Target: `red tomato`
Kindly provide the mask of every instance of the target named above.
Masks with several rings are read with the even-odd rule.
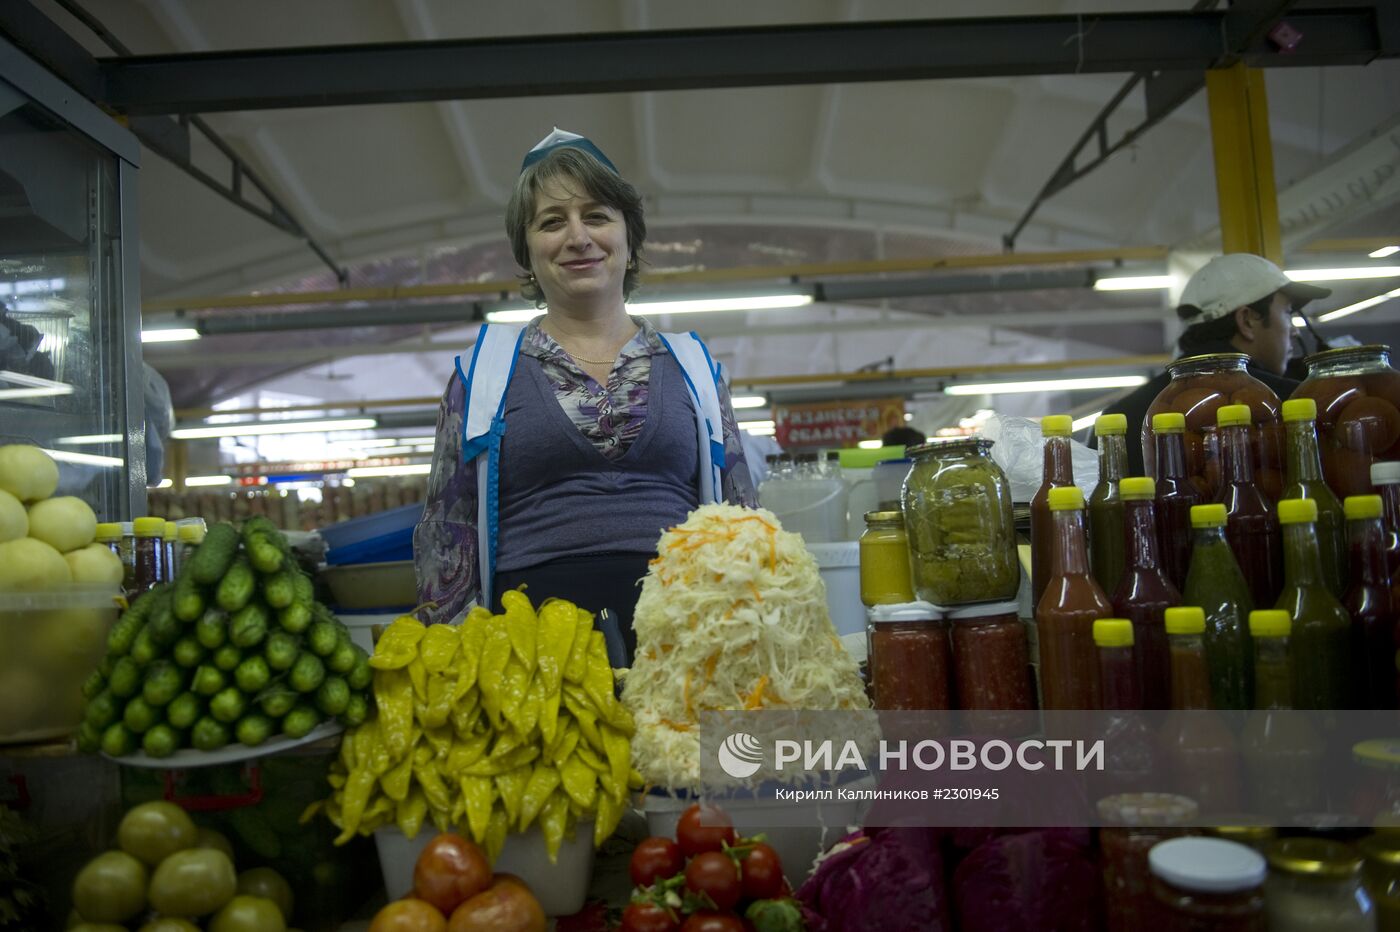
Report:
[[[480,849],[470,841],[457,834],[443,833],[432,839],[423,850],[415,864],[414,875],[414,896],[433,905],[446,916],[450,916],[457,906],[489,888],[492,882],[491,865]]]
[[[619,932],[677,932],[680,928],[680,923],[670,911],[656,904],[650,903],[634,903],[629,905],[623,914]]]
[[[745,900],[762,900],[781,897],[785,880],[779,855],[771,846],[758,842],[741,864],[743,896]]]
[[[705,852],[721,851],[724,842],[732,846],[737,840],[737,835],[728,816],[721,810],[712,806],[701,808],[700,804],[692,804],[681,816],[677,829],[677,841],[684,857],[690,858]]]
[[[738,904],[743,893],[743,887],[737,867],[728,855],[718,852],[704,852],[691,859],[685,870],[685,885],[692,892],[709,896],[716,908],[722,911],[731,909]]]
[[[652,885],[656,881],[672,877],[684,870],[685,860],[678,845],[669,839],[662,837],[649,837],[638,844],[631,857],[629,864],[630,877],[636,886],[644,887]]]
[[[389,903],[375,915],[369,927],[370,932],[445,932],[447,923],[442,914],[421,899],[407,898]]]
[[[711,912],[698,912],[691,915],[681,927],[679,932],[745,932],[744,922],[734,915]]]

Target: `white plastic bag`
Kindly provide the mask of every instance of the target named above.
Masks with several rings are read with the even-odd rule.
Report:
[[[990,455],[1008,476],[1014,502],[1028,503],[1042,484],[1044,475],[1043,438],[1038,419],[994,415],[981,424],[981,432],[985,438],[995,442]],[[1087,499],[1098,481],[1098,453],[1079,442],[1071,439],[1072,459],[1075,482]]]

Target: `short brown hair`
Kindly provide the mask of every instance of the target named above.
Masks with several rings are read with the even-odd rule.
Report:
[[[518,178],[506,209],[505,226],[515,261],[527,272],[522,278],[521,295],[541,308],[545,306],[545,299],[530,269],[526,232],[534,213],[536,196],[545,182],[558,179],[578,182],[591,198],[621,213],[625,224],[629,256],[623,284],[624,298],[629,297],[637,287],[639,276],[638,267],[646,231],[641,195],[636,188],[587,152],[573,147],[561,146],[524,170]]]

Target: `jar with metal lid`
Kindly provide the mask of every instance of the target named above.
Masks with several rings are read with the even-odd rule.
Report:
[[[1269,875],[1265,883],[1266,913],[1270,932],[1371,932],[1377,928],[1372,900],[1360,883],[1362,860],[1356,849],[1340,842],[1298,836],[1277,841],[1268,850]]]
[[[1325,480],[1339,498],[1372,493],[1370,468],[1373,462],[1400,460],[1400,373],[1390,366],[1389,346],[1370,345],[1330,350],[1307,357],[1308,375],[1291,397],[1314,399],[1317,409],[1317,431]]]
[[[948,626],[938,609],[928,603],[917,601],[898,605],[879,605],[869,609],[868,656],[874,706],[881,710],[950,710],[950,684],[951,674]]]
[[[1111,932],[1140,932],[1156,913],[1150,880],[1149,853],[1154,846],[1163,841],[1189,834],[1187,827],[1198,815],[1199,807],[1189,797],[1160,793],[1125,793],[1099,799],[1096,805],[1099,816],[1106,824],[1099,832],[1105,897],[1106,927]]]
[[[1364,887],[1374,904],[1379,932],[1400,932],[1400,836],[1392,832],[1382,832],[1368,837],[1359,842],[1358,847],[1364,858],[1362,874]]]
[[[1017,602],[999,602],[959,607],[949,611],[946,616],[951,629],[953,672],[958,708],[966,710],[999,710],[1024,711],[1035,709],[1026,626],[1017,616]]]
[[[158,517],[136,518],[133,523],[134,539],[134,577],[132,590],[136,595],[170,579],[164,539],[165,520]]]
[[[861,600],[867,607],[884,604],[910,603],[915,599],[911,577],[909,546],[902,511],[872,511],[865,514],[866,529],[859,540]]]
[[[1202,830],[1205,835],[1234,842],[1248,846],[1264,855],[1268,847],[1277,836],[1277,829],[1269,825],[1253,824],[1241,818],[1239,824],[1209,826]]]
[[[1014,599],[1020,581],[1009,483],[1004,473],[988,455],[993,442],[978,438],[928,442],[909,450],[915,463],[904,483],[902,502],[911,555],[914,587],[918,599],[942,606]]]
[[[1269,387],[1247,373],[1248,356],[1240,353],[1224,353],[1181,358],[1166,364],[1171,380],[1149,407],[1142,423],[1141,441],[1147,475],[1157,476],[1151,423],[1154,415],[1177,412],[1184,416],[1187,473],[1207,501],[1217,500],[1221,485],[1221,465],[1216,411],[1231,403],[1249,405],[1251,412],[1250,442],[1256,483],[1269,499],[1277,502],[1283,487],[1283,436],[1280,414],[1281,401]]]
[[[1161,842],[1151,849],[1149,855],[1153,894],[1158,910],[1159,927],[1170,932],[1265,932],[1263,884],[1268,870],[1264,857],[1248,846],[1216,838],[1178,838]]]
[[[1377,829],[1393,830],[1400,829],[1400,739],[1369,739],[1356,743],[1352,749],[1353,760],[1366,771],[1368,791],[1363,794],[1367,802],[1363,814],[1369,811],[1370,815],[1366,822]]]

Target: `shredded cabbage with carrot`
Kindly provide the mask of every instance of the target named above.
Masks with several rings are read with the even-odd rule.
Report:
[[[860,710],[869,708],[856,662],[840,643],[828,614],[825,588],[815,561],[798,534],[785,532],[772,512],[722,505],[703,505],[662,535],[634,613],[637,652],[621,697],[636,719],[637,731],[632,743],[634,765],[648,783],[673,789],[699,785],[700,712],[708,710],[800,709],[819,710]]]

